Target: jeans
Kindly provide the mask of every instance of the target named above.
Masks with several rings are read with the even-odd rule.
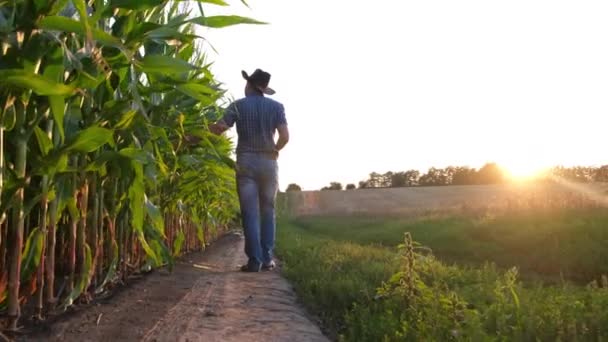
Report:
[[[237,187],[245,238],[245,252],[248,258],[248,265],[253,268],[263,264],[267,265],[271,263],[275,239],[275,200],[278,189],[278,165],[276,160],[262,154],[250,153],[242,153],[237,156]]]

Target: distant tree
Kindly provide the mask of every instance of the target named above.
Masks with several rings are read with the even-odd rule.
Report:
[[[379,182],[379,187],[383,188],[392,187],[392,180],[394,173],[389,171],[379,177],[380,181]]]
[[[352,190],[356,189],[356,188],[355,184],[349,183],[351,184],[347,184],[346,189],[347,190]]]
[[[597,182],[608,182],[608,165],[603,165],[595,170],[594,175],[594,181]]]
[[[419,179],[419,185],[429,186],[448,185],[448,178],[444,169],[434,168],[436,167],[431,167],[426,174],[422,175]]]
[[[418,181],[420,177],[420,172],[414,169],[403,172],[395,172],[389,171],[384,174],[380,174],[376,172],[370,173],[368,180],[362,181],[359,182],[359,189],[372,188],[397,187],[409,187],[418,185]]]
[[[443,173],[445,185],[449,185],[453,184],[453,177],[456,172],[457,169],[458,168],[453,166],[449,166],[443,169]]]
[[[330,185],[330,190],[342,190],[343,188],[342,184],[339,182],[331,182]]]
[[[504,182],[505,178],[503,170],[495,163],[487,163],[477,172],[476,183],[479,184],[496,184]]]
[[[286,190],[287,192],[292,191],[300,191],[302,190],[300,186],[294,183],[290,183],[292,184],[289,184]]]
[[[467,166],[449,166],[445,168],[440,168],[432,167],[423,175],[417,170],[412,169],[404,172],[394,172],[390,171],[383,174],[375,172],[370,173],[368,179],[363,181],[359,181],[358,185],[358,189],[393,187],[431,186],[454,185],[499,184],[504,182],[508,179],[503,169],[495,163],[487,163],[478,170]],[[581,166],[571,167],[566,167],[560,166],[552,168],[545,176],[549,175],[562,178],[574,182],[608,182],[608,164],[600,167],[585,167]],[[335,191],[336,187],[331,185],[323,189]],[[354,184],[349,184],[349,186],[354,186]]]
[[[454,185],[470,185],[475,184],[476,180],[477,173],[476,169],[467,167],[456,167],[452,175],[452,179],[451,184]]]
[[[382,175],[378,174],[380,173],[373,172],[369,175],[369,179],[367,182],[368,187],[372,188],[376,188],[381,187],[382,181]]]
[[[575,168],[577,173],[577,181],[582,182],[588,183],[593,181],[595,177],[597,169],[592,167],[584,167],[580,166]]]
[[[342,190],[343,188],[342,184],[339,182],[331,182],[329,186],[324,187],[321,189],[322,191],[329,190]]]
[[[412,169],[404,172],[405,184],[409,187],[418,185],[420,176],[420,172],[417,170]]]
[[[557,166],[559,167],[554,167],[551,171],[551,175],[558,177],[574,182],[580,182],[585,183],[595,181],[597,181],[598,177],[598,171],[600,175],[599,178],[602,178],[601,174],[605,172],[604,167],[598,168],[577,166],[568,168],[561,166]]]
[[[405,172],[396,172],[392,174],[391,178],[391,182],[390,186],[393,187],[405,187],[407,184],[407,180],[405,174]]]

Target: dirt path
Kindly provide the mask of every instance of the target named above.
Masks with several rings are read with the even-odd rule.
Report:
[[[295,294],[286,280],[280,276],[279,271],[252,273],[237,272],[238,266],[246,261],[243,252],[243,240],[240,235],[230,234],[219,240],[204,253],[192,255],[190,259],[177,265],[172,275],[161,271],[144,278],[105,303],[84,309],[72,317],[54,324],[50,330],[36,336],[19,340],[30,341],[144,341],[154,342],[175,341],[185,342],[206,341],[327,341],[318,328],[308,317],[296,300]]]

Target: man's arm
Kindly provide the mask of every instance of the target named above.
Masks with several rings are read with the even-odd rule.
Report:
[[[232,102],[225,110],[224,115],[221,119],[214,123],[209,125],[209,128],[211,132],[217,135],[220,135],[233,126],[236,121],[238,117],[238,111],[236,103]]]
[[[277,127],[278,132],[279,136],[278,140],[276,144],[276,150],[279,151],[288,143],[289,139],[289,132],[287,124],[282,124]]]
[[[217,135],[220,135],[230,128],[224,121],[223,118],[215,123],[209,125],[209,128],[211,132]]]

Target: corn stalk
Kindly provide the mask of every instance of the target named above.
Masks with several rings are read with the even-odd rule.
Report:
[[[210,134],[206,123],[221,116],[222,91],[210,70],[194,33],[195,25],[215,28],[244,23],[258,23],[252,19],[234,16],[205,17],[189,10],[183,2],[147,1],[70,0],[66,1],[8,1],[0,7],[0,213],[0,312],[9,317],[8,328],[17,329],[23,303],[33,300],[34,314],[42,319],[60,303],[61,309],[102,293],[119,282],[126,282],[133,273],[144,272],[152,267],[171,266],[175,257],[186,251],[204,248],[207,237],[231,222],[236,212],[233,162],[229,157],[233,146],[227,139]]]

